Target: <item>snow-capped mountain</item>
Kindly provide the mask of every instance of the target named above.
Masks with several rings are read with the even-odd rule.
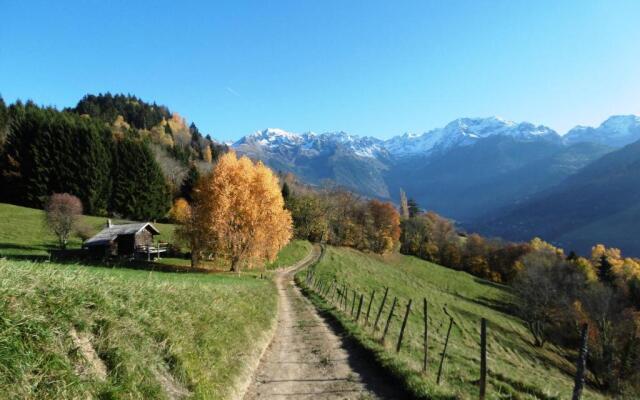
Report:
[[[444,127],[429,131],[421,135],[409,134],[393,137],[385,142],[385,146],[390,153],[397,157],[412,155],[424,155],[434,151],[444,151],[456,146],[470,145],[481,139],[491,136],[505,136],[524,141],[544,139],[554,141],[559,141],[560,137],[554,130],[541,125],[537,126],[527,122],[517,123],[496,117],[488,118],[462,118],[454,120]]]
[[[321,152],[327,146],[333,147],[338,146],[358,157],[402,157],[410,155],[426,155],[433,151],[445,151],[453,147],[469,145],[474,143],[481,139],[493,136],[501,136],[510,137],[520,141],[541,140],[560,141],[560,136],[554,130],[541,125],[537,126],[527,122],[517,123],[497,117],[487,118],[462,118],[452,121],[444,127],[432,130],[422,134],[411,134],[407,133],[384,141],[373,137],[361,137],[342,132],[331,132],[319,134],[311,132],[299,134],[275,128],[269,128],[244,137],[232,145],[235,148],[254,153],[260,150],[282,152],[283,146],[287,151],[297,147],[299,152],[311,154],[315,152]]]
[[[507,207],[537,192],[551,187],[608,152],[640,138],[640,118],[633,116],[616,116],[608,119],[597,128],[577,127],[563,137],[551,128],[526,122],[514,122],[497,117],[457,119],[442,127],[419,134],[406,133],[387,140],[359,136],[340,131],[323,133],[308,132],[299,134],[273,128],[258,131],[235,142],[232,147],[238,152],[263,161],[276,170],[292,172],[308,183],[317,184],[329,180],[367,196],[396,199],[400,187],[421,204],[456,219],[467,220],[482,212],[488,213],[498,208]]]
[[[298,134],[275,128],[269,128],[241,138],[231,146],[242,152],[255,154],[269,152],[282,154],[286,153],[298,156],[312,156],[339,148],[343,151],[350,152],[357,157],[369,157],[373,158],[388,156],[382,140],[371,137],[360,137],[340,131],[317,134],[313,132]]]
[[[588,142],[601,144],[614,147],[621,147],[636,141],[640,139],[640,117],[633,115],[620,115],[610,117],[597,128],[584,126],[577,126],[569,131],[564,137],[565,142],[569,144],[581,142]]]

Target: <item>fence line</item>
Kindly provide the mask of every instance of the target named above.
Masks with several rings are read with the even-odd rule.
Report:
[[[366,307],[366,312],[361,322],[360,318],[365,300],[364,293],[358,294],[357,290],[349,287],[346,282],[340,283],[337,279],[329,280],[316,277],[315,268],[311,267],[307,271],[305,282],[307,287],[316,292],[320,297],[345,315],[352,318],[357,325],[361,325],[366,330],[369,324],[370,314],[374,306],[376,290],[372,289],[371,296]],[[484,318],[480,318],[480,376],[477,382],[479,399],[484,400],[486,395],[487,387],[487,376],[489,376],[489,367],[487,363],[487,346],[488,342],[487,331],[488,321]],[[584,325],[581,337],[582,341],[577,366],[573,400],[579,400],[584,386],[584,375],[586,371],[587,344],[588,326]],[[424,296],[422,315],[423,321],[422,344],[423,350],[422,373],[426,375],[428,371],[429,357],[429,304]],[[453,326],[457,324],[453,316],[449,314],[447,308],[443,307],[444,314],[450,318],[439,362],[436,380],[438,386],[444,377],[444,366],[446,359]],[[392,321],[395,316],[395,310],[401,300],[395,295],[388,313],[382,334],[379,340],[383,345],[390,330]],[[396,353],[400,352],[408,323],[413,300],[409,299],[407,303],[405,312],[400,329],[396,346]],[[371,329],[371,335],[375,335],[381,318],[384,312],[390,289],[386,287]],[[356,300],[357,296],[359,299],[356,312]],[[436,330],[440,329],[446,320]],[[351,308],[348,304],[351,299]],[[352,295],[349,300],[350,290]]]

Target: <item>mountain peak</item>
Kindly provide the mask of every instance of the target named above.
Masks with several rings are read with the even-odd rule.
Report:
[[[616,115],[610,117],[602,123],[597,128],[586,126],[577,126],[569,131],[564,137],[565,142],[569,144],[580,142],[591,142],[614,147],[621,147],[636,141],[640,139],[640,117],[633,115]]]
[[[640,117],[633,115],[616,115],[610,117],[601,124],[599,128],[606,129],[612,132],[619,133],[625,133],[634,127],[640,125]]]
[[[550,128],[540,125],[536,125],[526,122],[519,123],[496,116],[482,118],[459,118],[450,122],[443,128],[434,129],[421,135],[412,135],[406,134],[389,139],[385,144],[390,153],[399,157],[418,154],[428,153],[435,150],[444,150],[456,146],[464,146],[486,137],[499,135],[512,137],[521,140],[536,140],[540,138],[546,138],[559,139],[559,135]]]

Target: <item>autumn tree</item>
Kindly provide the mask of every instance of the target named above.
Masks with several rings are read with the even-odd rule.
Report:
[[[375,200],[371,200],[368,204],[368,209],[371,219],[371,223],[368,232],[370,247],[371,250],[378,253],[386,253],[394,250],[399,242],[400,234],[400,215],[393,205],[387,202],[382,202]]]
[[[406,219],[410,217],[408,203],[406,194],[403,189],[400,189],[400,209],[402,218]]]
[[[45,220],[47,227],[57,236],[59,247],[64,250],[68,244],[68,240],[82,214],[82,204],[79,198],[67,193],[53,194],[49,199],[45,207]]]
[[[169,213],[169,216],[171,220],[177,223],[183,223],[189,220],[190,212],[191,212],[189,203],[183,198],[179,198],[174,201],[172,208]]]
[[[281,248],[288,243],[292,234],[292,222],[290,213],[285,209],[278,180],[272,171],[260,162],[254,163],[246,157],[238,158],[233,151],[221,157],[212,173],[200,180],[196,186],[190,218],[183,228],[183,234],[191,246],[193,267],[197,267],[201,253],[210,252],[230,263],[232,271],[237,272],[243,267],[251,267],[267,260],[272,262]]]
[[[287,207],[290,211],[293,220],[295,237],[313,242],[320,242],[326,239],[328,233],[327,206],[318,195],[308,193],[306,194],[289,194],[287,202]]]
[[[212,163],[213,159],[211,148],[208,144],[203,148],[202,155],[204,161],[208,163]]]

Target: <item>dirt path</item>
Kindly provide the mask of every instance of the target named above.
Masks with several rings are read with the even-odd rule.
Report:
[[[267,399],[387,399],[400,398],[394,396],[394,390],[382,374],[336,333],[333,327],[319,315],[314,307],[302,294],[293,281],[293,275],[299,269],[314,262],[320,256],[320,249],[316,246],[311,254],[294,267],[278,272],[276,280],[279,294],[278,321],[275,336],[261,360],[244,400]]]

